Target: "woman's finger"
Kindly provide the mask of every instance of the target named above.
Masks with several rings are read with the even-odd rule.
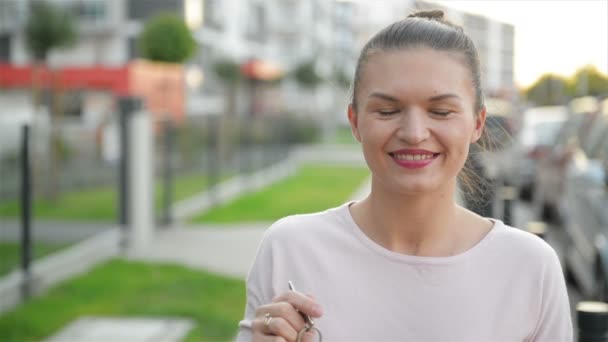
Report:
[[[287,322],[291,327],[294,331],[298,331],[305,327],[305,322],[303,318],[289,302],[282,302],[274,303],[260,306],[256,312],[256,317],[261,319],[264,322],[266,322],[266,314],[273,318],[272,322],[276,318],[280,318]]]
[[[253,337],[253,342],[289,342],[283,338],[284,337],[270,335],[266,335],[260,332],[254,332]]]
[[[273,299],[273,303],[282,302],[287,302],[291,304],[295,309],[303,313],[313,317],[321,317],[322,313],[322,307],[311,298],[301,293],[293,291],[289,291],[282,294],[278,296]]]
[[[299,330],[295,328],[284,318],[280,316],[274,316],[270,315],[268,319],[266,316],[259,317],[255,319],[252,323],[252,330],[259,332],[266,335],[271,335],[283,337],[286,341],[296,341]]]

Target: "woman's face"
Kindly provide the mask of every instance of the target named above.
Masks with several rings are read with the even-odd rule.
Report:
[[[485,111],[474,113],[475,92],[469,71],[456,53],[433,50],[429,48],[413,48],[402,50],[377,52],[371,55],[362,70],[356,96],[357,110],[350,106],[348,115],[353,133],[362,146],[365,158],[375,178],[388,187],[402,193],[418,193],[444,189],[452,185],[466,160],[470,144],[479,139],[485,119]]]

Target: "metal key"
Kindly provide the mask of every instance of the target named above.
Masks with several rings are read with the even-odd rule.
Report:
[[[314,326],[315,323],[313,319],[308,315],[296,309],[300,314],[303,318],[305,322],[305,326],[299,332],[297,336],[297,342],[301,342],[302,338],[306,332],[313,331],[315,332],[318,337],[318,342],[322,342],[322,335],[319,329]],[[289,288],[291,291],[298,292],[291,281],[288,281]]]

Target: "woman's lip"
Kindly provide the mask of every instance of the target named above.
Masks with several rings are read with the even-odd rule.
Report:
[[[422,149],[403,149],[399,150],[390,152],[388,153],[392,155],[397,154],[410,154],[414,155],[423,154],[425,155],[432,154],[434,155],[438,153],[436,153],[428,150]]]
[[[433,153],[433,157],[428,159],[412,160],[404,160],[396,158],[392,153],[389,153],[394,161],[400,166],[403,167],[410,169],[416,169],[423,168],[427,166],[433,162],[439,155],[439,153]],[[431,154],[432,153],[427,153],[427,154]]]

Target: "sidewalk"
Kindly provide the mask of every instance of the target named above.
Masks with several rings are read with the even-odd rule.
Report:
[[[265,231],[273,222],[252,222],[247,223],[224,225],[210,225],[179,227],[175,227],[156,233],[150,243],[144,248],[131,252],[128,257],[131,260],[158,262],[176,263],[236,278],[245,279],[248,271],[255,257],[258,246]],[[368,179],[354,192],[350,199],[361,199],[368,194],[372,182]]]

